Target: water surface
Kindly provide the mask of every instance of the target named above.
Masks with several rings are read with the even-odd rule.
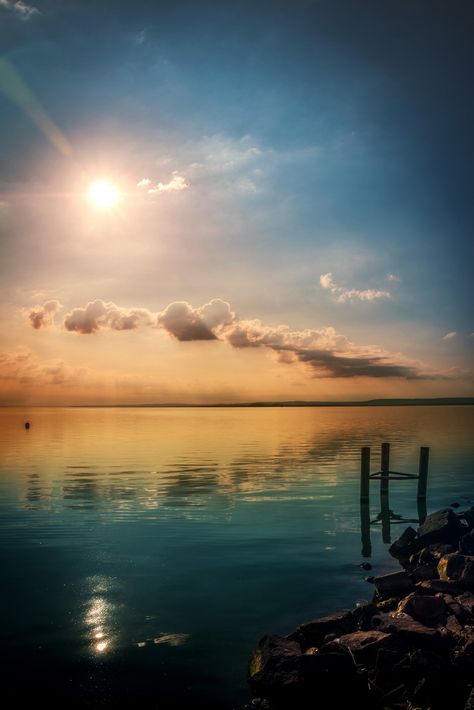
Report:
[[[86,707],[111,707],[118,702],[152,701],[167,707],[204,705],[208,708],[230,708],[246,700],[245,669],[249,651],[262,634],[270,630],[285,634],[303,620],[370,598],[372,589],[363,579],[359,497],[359,447],[373,446],[373,470],[377,470],[380,442],[392,442],[392,469],[416,472],[419,445],[430,446],[429,511],[474,496],[473,443],[474,406],[437,407],[275,408],[255,409],[139,409],[10,408],[0,410],[0,485],[2,648],[5,692],[20,700],[25,688],[35,687],[38,698]],[[416,481],[391,483],[392,538],[404,527],[397,517],[417,520]],[[382,538],[378,484],[371,483],[371,561],[377,574],[393,567]],[[32,422],[28,432],[22,424]]]

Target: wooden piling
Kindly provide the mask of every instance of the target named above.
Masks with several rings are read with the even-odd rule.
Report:
[[[389,486],[389,470],[390,448],[390,443],[382,443],[381,450],[381,486],[380,491],[381,495],[388,496]]]
[[[361,470],[360,493],[360,501],[369,501],[370,479],[370,447],[362,447],[361,452]]]
[[[429,447],[421,447],[420,450],[418,481],[417,499],[422,500],[426,499],[428,471],[429,451]]]

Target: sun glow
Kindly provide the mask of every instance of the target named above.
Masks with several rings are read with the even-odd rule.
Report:
[[[113,184],[106,180],[96,180],[90,184],[87,194],[90,201],[94,206],[100,209],[109,209],[115,206],[119,202],[120,194],[117,188]]]

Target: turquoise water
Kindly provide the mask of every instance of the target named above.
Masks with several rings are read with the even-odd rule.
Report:
[[[111,707],[121,702],[151,701],[162,707],[231,708],[247,700],[246,661],[253,644],[268,630],[286,634],[304,620],[370,598],[372,590],[358,564],[362,563],[359,494],[359,447],[373,446],[373,470],[377,470],[380,442],[392,442],[392,470],[416,472],[419,445],[430,446],[428,511],[474,497],[473,444],[474,406],[447,407],[297,408],[243,409],[134,409],[14,408],[0,410],[0,488],[2,640],[2,668],[5,672],[4,692],[20,700],[27,686],[52,705],[64,702],[82,707]],[[417,520],[416,481],[391,482],[392,538],[405,526],[397,518]],[[377,574],[395,567],[382,540],[378,483],[371,482],[371,561]]]

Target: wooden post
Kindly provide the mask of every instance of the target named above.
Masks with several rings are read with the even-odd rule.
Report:
[[[426,499],[427,483],[428,473],[429,447],[420,447],[419,472],[418,484],[417,499],[422,500]]]
[[[362,447],[361,452],[361,471],[360,494],[360,501],[369,501],[370,479],[370,447]]]
[[[381,487],[380,491],[381,495],[388,496],[389,484],[389,469],[390,447],[390,443],[382,443],[381,450]]]
[[[389,503],[389,499],[388,494],[383,494],[385,495],[381,495],[381,511],[382,533],[382,539],[383,543],[388,544],[391,542],[390,515]]]

